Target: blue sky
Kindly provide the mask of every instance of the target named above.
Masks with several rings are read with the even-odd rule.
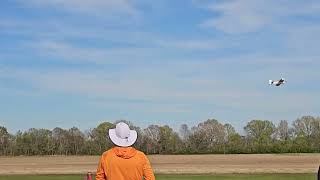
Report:
[[[320,74],[320,1],[316,0],[215,0],[187,0],[183,1],[125,0],[5,0],[0,3],[0,125],[6,126],[10,131],[25,130],[32,127],[51,129],[58,126],[65,128],[78,127],[83,130],[92,128],[104,121],[112,121],[126,119],[142,127],[152,124],[169,125],[177,129],[181,124],[186,123],[192,126],[209,118],[215,118],[224,123],[230,123],[239,131],[252,119],[267,119],[277,123],[281,120],[292,121],[301,116],[308,115],[318,116],[320,104],[319,90]],[[267,86],[268,80],[285,77],[289,83],[279,88]]]

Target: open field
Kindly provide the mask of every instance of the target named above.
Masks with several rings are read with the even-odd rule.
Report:
[[[155,173],[160,174],[226,174],[239,173],[243,174],[276,173],[291,173],[300,174],[316,173],[320,164],[320,154],[284,154],[280,155],[272,154],[265,154],[259,155],[256,154],[252,155],[156,155],[148,156],[154,169]],[[100,156],[45,156],[43,157],[0,157],[0,174],[4,175],[7,174],[11,175],[16,174],[84,174],[89,171],[94,173]]]
[[[158,180],[213,180],[211,179],[220,180],[273,180],[277,179],[286,180],[315,180],[316,176],[313,174],[253,174],[249,175],[241,174],[225,174],[221,175],[157,175],[156,178]],[[39,175],[35,176],[29,175],[10,175],[6,176],[0,176],[0,180],[15,180],[19,179],[28,180],[83,180],[85,176],[77,175]]]

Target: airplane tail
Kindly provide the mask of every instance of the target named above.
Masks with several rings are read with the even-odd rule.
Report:
[[[272,85],[273,84],[273,80],[269,80],[269,85]]]

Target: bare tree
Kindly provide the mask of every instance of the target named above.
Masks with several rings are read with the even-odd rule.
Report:
[[[54,150],[54,154],[64,155],[68,155],[69,154],[69,150],[68,146],[69,142],[68,137],[68,131],[58,127],[57,127],[52,130],[52,136],[55,149]]]
[[[72,155],[76,155],[80,154],[84,146],[85,136],[78,128],[74,127],[72,127],[72,128],[68,130],[68,134],[69,148]]]
[[[288,140],[289,136],[289,131],[288,122],[285,120],[281,120],[277,128],[277,134],[279,139],[282,140]]]
[[[160,127],[157,125],[150,125],[150,126],[143,130],[144,136],[144,144],[146,145],[146,149],[147,153],[159,153],[160,151],[160,146],[159,144],[161,136]]]
[[[295,120],[293,124],[295,132],[297,136],[301,136],[305,137],[310,138],[312,134],[314,129],[313,125],[315,125],[316,120],[317,119],[311,116],[302,116],[302,117]]]
[[[0,155],[6,155],[8,151],[9,143],[9,134],[6,128],[1,126],[0,127]]]
[[[224,146],[225,130],[224,125],[218,122],[217,120],[213,119],[208,119],[208,120],[202,123],[198,124],[198,126],[193,128],[193,132],[190,136],[190,141],[192,148],[196,149],[196,152],[206,152],[223,151]]]
[[[187,124],[183,124],[180,126],[179,133],[179,134],[181,138],[183,141],[187,141],[189,136],[190,136],[190,132],[191,133],[189,129]]]

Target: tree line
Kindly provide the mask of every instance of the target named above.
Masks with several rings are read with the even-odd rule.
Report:
[[[279,121],[281,122],[275,125],[272,121],[264,120],[251,120],[244,128],[245,135],[240,135],[231,124],[224,124],[215,119],[209,119],[200,123],[196,126],[189,128],[187,124],[182,124],[177,132],[168,126],[150,125],[144,129],[141,128],[128,121],[123,121],[130,125],[130,129],[135,129],[138,134],[138,138],[134,146],[147,154],[191,154],[214,153],[226,154],[241,153],[320,153],[320,118],[311,116],[302,116],[294,121],[290,126],[286,120]],[[109,122],[104,122],[100,124],[95,128],[83,132],[75,127],[69,129],[55,128],[53,130],[32,128],[23,132],[19,131],[15,134],[8,133],[6,127],[0,126],[0,156],[37,155],[100,155],[106,150],[114,146],[108,136],[108,129],[113,128],[118,121],[113,123]]]

